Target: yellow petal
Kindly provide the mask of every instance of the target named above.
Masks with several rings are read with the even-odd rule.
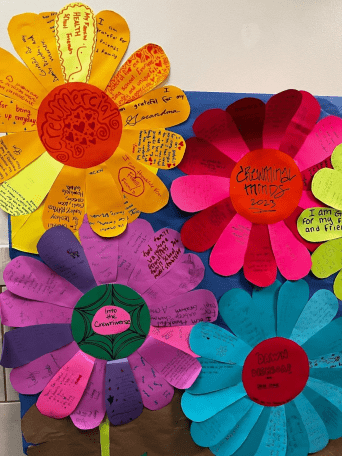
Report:
[[[13,177],[20,171],[39,157],[45,150],[39,139],[37,132],[24,132],[7,135],[0,138],[0,183],[1,183]]]
[[[47,91],[39,82],[28,68],[20,62],[11,54],[0,47],[0,93],[15,100],[21,101],[37,110],[43,98],[47,95]]]
[[[0,133],[12,133],[26,131],[30,131],[37,130],[37,110],[29,106],[24,103],[14,100],[3,95],[0,95]]]
[[[49,191],[53,183],[64,165],[56,161],[45,151],[39,158],[25,168],[19,173],[4,183],[0,187],[0,206],[4,211],[16,216],[21,215],[28,214],[34,211],[38,208]]]
[[[147,213],[153,213],[159,210],[167,204],[169,198],[169,194],[168,190],[160,179],[154,174],[149,171],[145,166],[141,164],[121,149],[117,149],[113,156],[105,163],[107,163],[116,183],[118,187],[127,198],[139,211]]]
[[[40,15],[45,21],[49,27],[50,31],[55,38],[55,20],[57,13],[58,12],[42,12],[44,13],[39,13],[39,17]]]
[[[182,90],[173,86],[166,86],[155,90],[136,101],[128,104],[120,108],[120,112],[123,124],[123,128],[148,129],[166,128],[177,125],[183,122],[189,117],[190,111],[190,106],[186,96]]]
[[[82,223],[85,211],[85,190],[86,170],[74,168],[65,165],[57,177],[46,199],[45,209],[43,215],[43,224],[46,229],[56,226],[61,225],[66,227],[73,231],[77,231]]]
[[[181,161],[185,152],[186,144],[184,139],[180,135],[164,129],[154,130],[123,129],[119,147],[132,155],[137,161],[162,169],[170,169],[178,165]]]
[[[127,49],[130,38],[130,34],[128,26],[124,18],[112,11],[102,11],[96,15],[97,25],[96,45],[89,82],[91,84],[96,86],[102,90],[106,88],[115,71],[123,57]]]
[[[43,224],[42,217],[44,208],[44,204],[41,204],[38,209],[31,214],[19,216],[11,216],[12,248],[29,253],[37,254],[37,244],[40,238],[44,234],[45,230]]]
[[[89,169],[88,168],[86,178],[86,210],[89,223],[94,232],[103,237],[113,237],[119,235],[126,229],[127,223],[127,219],[124,212],[124,205],[122,196],[116,186],[112,176],[105,163]]]
[[[131,203],[128,199],[125,194],[122,194],[123,198],[125,215],[127,218],[127,223],[131,223],[139,217],[140,213],[137,208],[134,207],[133,203]]]
[[[56,41],[47,23],[40,15],[31,13],[25,13],[13,17],[8,26],[8,32],[13,45],[18,54],[43,86],[50,91],[55,87],[64,83],[56,45]]]
[[[160,46],[153,44],[147,44],[133,54],[113,77],[107,87],[106,92],[118,106],[131,102],[143,96],[165,80],[170,72],[170,64],[166,55]]]
[[[65,82],[87,82],[89,78],[95,46],[96,34],[96,19],[91,9],[87,6],[81,3],[71,3],[63,8],[57,15],[55,22],[57,47],[59,53],[60,61]]]

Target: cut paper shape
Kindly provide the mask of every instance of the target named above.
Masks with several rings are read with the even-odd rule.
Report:
[[[86,388],[82,397],[75,410],[71,413],[70,417],[77,428],[84,430],[93,429],[99,426],[105,416],[106,410],[104,400],[105,380],[106,362],[102,360],[95,360],[93,369]]]
[[[194,325],[200,321],[212,322],[216,320],[218,315],[215,296],[209,290],[195,290],[187,293],[187,298],[185,303],[183,295],[161,303],[157,306],[149,307],[151,318],[151,324],[154,326],[166,327],[179,326]]]
[[[316,207],[305,210],[301,213],[297,221],[298,232],[305,239],[312,242],[320,242],[342,237],[342,212],[332,208]]]
[[[36,394],[41,392],[62,366],[66,364],[79,350],[77,344],[74,342],[71,343],[50,353],[48,353],[34,360],[27,364],[12,369],[10,375],[11,383],[15,390],[22,394]]]
[[[69,324],[48,324],[44,325],[38,325],[20,328],[7,332],[4,337],[2,356],[0,364],[4,367],[18,367],[27,364],[44,355],[71,343],[73,340]]]
[[[284,405],[276,408],[272,408],[270,414],[269,419],[258,449],[255,454],[255,456],[271,456],[275,452],[280,455],[284,456],[286,455],[287,445],[286,418]],[[272,444],[269,442],[272,441]]]
[[[0,95],[0,114],[1,118],[0,125],[0,132],[6,132],[10,133],[36,130],[37,116],[37,111],[24,103],[11,99],[3,95]]]
[[[86,174],[85,170],[81,170],[66,166],[64,166],[53,184],[45,202],[43,216],[44,229],[48,229],[55,226],[64,226],[73,231],[78,231],[81,225],[85,211],[85,178]]]
[[[169,228],[164,228],[154,233],[153,237],[149,239],[148,243],[144,246],[133,272],[128,281],[128,286],[131,286],[140,293],[144,292],[154,284],[156,280],[163,277],[170,269],[180,263],[184,253],[184,249],[178,232]]]
[[[312,166],[301,172],[302,178],[303,180],[304,190],[308,191],[311,190],[312,181],[314,176],[317,171],[323,168],[331,168],[333,167],[331,161],[331,156],[328,156],[328,157],[315,165]]]
[[[90,267],[94,277],[98,285],[102,284],[115,282],[117,277],[118,257],[118,253],[119,243],[117,238],[103,238],[94,233],[89,224],[87,216],[85,216],[79,231],[81,242]]]
[[[314,380],[312,379],[316,379],[319,381],[325,382],[330,384],[330,388],[332,384],[336,386],[341,389],[342,383],[341,375],[339,373],[340,371],[334,367],[329,365],[329,369],[325,368],[312,368],[310,371],[310,381]],[[341,394],[341,391],[338,392]]]
[[[63,226],[57,226],[48,230],[43,238],[38,242],[37,247],[39,255],[44,262],[48,266],[61,277],[65,278],[69,282],[77,288],[83,293],[85,293],[94,287],[96,287],[96,283],[90,268],[83,248],[72,232]]]
[[[96,19],[91,9],[87,6],[81,3],[71,3],[60,10],[55,20],[57,48],[59,53],[60,62],[65,82],[87,82],[89,78],[93,56],[95,48],[96,34]]]
[[[166,327],[155,327],[151,326],[149,333],[149,335],[155,339],[168,344],[184,352],[189,354],[194,357],[199,357],[190,349],[189,340],[190,333],[193,328],[193,324],[189,326],[185,326],[170,328]]]
[[[130,34],[128,26],[124,18],[112,11],[105,11],[96,14],[96,20],[97,30],[95,51],[90,74],[89,83],[103,90],[104,90],[122,59],[128,46],[130,38]]]
[[[334,169],[338,171],[342,171],[342,146],[340,143],[334,150],[331,156],[331,162]]]
[[[312,182],[312,191],[316,198],[320,200],[323,203],[336,209],[340,210],[342,209],[341,184],[341,172],[333,169],[326,168],[318,171],[315,175]]]
[[[175,203],[181,210],[189,212],[196,212],[207,208],[215,204],[224,199],[229,197],[230,180],[224,177],[220,177],[207,175],[203,176],[191,175],[182,177],[173,182],[172,189],[173,199]]]
[[[314,252],[320,244],[318,243],[309,242],[304,239],[299,232],[297,228],[297,222],[302,212],[305,212],[300,208],[298,207],[284,222],[288,228],[293,234],[310,252]]]
[[[185,389],[190,387],[194,382],[198,376],[201,370],[201,365],[196,359],[172,346],[152,338],[148,337],[144,344],[138,349],[138,353],[160,374],[162,375],[169,384],[179,389]]]
[[[4,280],[9,291],[24,298],[46,302],[59,305],[63,307],[73,308],[82,295],[80,291],[41,262],[33,258],[27,257],[17,257],[8,264],[4,271]]]
[[[139,389],[141,393],[143,405],[150,410],[158,410],[166,406],[172,400],[174,393],[174,389],[148,362],[137,353],[134,353],[128,357],[128,361]]]
[[[114,425],[118,425],[127,423],[138,417],[143,412],[143,405],[142,398],[140,393],[132,371],[127,359],[124,360],[108,362],[106,368],[105,391],[105,398],[106,408],[109,420]]]
[[[167,128],[183,122],[189,117],[190,111],[190,105],[183,91],[173,86],[165,86],[155,90],[151,93],[141,96],[137,102],[134,101],[120,108],[120,112],[122,119],[123,128],[133,128],[146,129]]]
[[[276,336],[277,323],[276,319],[277,309],[277,303],[279,295],[279,291],[282,285],[277,279],[272,285],[266,288],[253,288],[252,296],[253,302],[257,310],[258,318],[260,329],[265,335],[265,338],[270,338]]]
[[[58,55],[55,37],[49,32],[49,26],[41,16],[31,13],[25,13],[13,17],[9,23],[8,27],[8,31],[12,44],[19,55],[38,80],[46,89],[50,90],[64,82]]]
[[[131,153],[136,160],[148,165],[162,169],[171,169],[180,163],[184,154],[186,145],[184,139],[178,134],[163,129],[155,130],[147,130],[125,129],[122,134],[120,142],[120,147],[124,150]]]
[[[94,332],[101,335],[105,335],[118,334],[128,330],[131,324],[131,319],[129,313],[123,309],[119,307],[115,306],[104,306],[99,309],[94,316],[92,322],[92,328]],[[109,323],[113,323],[110,327]]]
[[[39,411],[44,415],[59,419],[66,417],[72,413],[81,399],[87,386],[90,376],[94,366],[94,359],[79,350],[58,372],[50,381],[44,389],[39,397],[36,405]]]
[[[321,245],[313,254],[312,259],[313,264],[312,267],[312,271],[315,276],[321,278],[325,278],[339,271],[342,267],[342,253],[341,249],[342,243],[342,239],[338,238]]]
[[[243,365],[244,361],[251,349],[246,343],[224,329],[209,323],[202,322],[197,324],[191,332],[189,341],[191,349],[199,356],[215,360],[223,363]]]
[[[45,302],[34,301],[21,298],[7,290],[1,293],[0,298],[0,313],[2,325],[3,324],[10,327],[21,327],[33,325],[55,323],[71,323],[72,309],[67,308]]]
[[[336,277],[334,283],[334,287],[333,287],[335,295],[339,298],[342,296],[342,275],[341,270]]]
[[[321,356],[318,358],[314,360],[310,360],[310,368],[322,368],[326,367],[333,368],[338,368],[342,367],[341,352],[335,352]]]
[[[148,44],[137,50],[112,78],[106,88],[106,92],[118,106],[132,102],[144,95],[164,81],[168,76],[170,69],[170,64],[168,59],[162,48],[154,44]]]
[[[287,440],[287,452],[296,456],[303,454],[307,454],[309,451],[309,443],[307,433],[294,402],[291,402],[285,405],[286,418]]]
[[[342,326],[342,318],[335,319],[326,326],[304,343],[302,347],[306,352],[309,358],[310,359],[314,359],[319,357],[319,356],[339,350],[341,346],[342,334],[341,330]]]
[[[77,168],[90,168],[105,162],[114,152],[119,144],[122,128],[121,117],[117,106],[104,92],[97,88],[81,82],[74,82],[57,87],[50,92],[39,106],[37,123],[40,140],[50,155],[60,163]]]
[[[31,213],[37,209],[50,189],[62,168],[63,165],[54,160],[46,151],[39,158],[29,165],[24,168],[21,172],[2,184],[0,188],[0,207],[6,212],[15,216],[27,214]]]
[[[94,232],[103,237],[110,237],[119,235],[125,230],[127,223],[127,219],[124,215],[124,206],[122,196],[115,184],[113,178],[106,165],[102,164],[95,168],[89,169],[86,176],[86,190],[87,210],[88,220]],[[105,193],[106,197],[104,200],[97,196]],[[108,194],[108,188],[112,190]]]
[[[57,14],[57,12],[42,12],[44,13],[39,13],[39,17],[40,15],[45,21],[48,24],[51,35],[55,37],[55,18]]]
[[[301,197],[299,204],[300,207],[304,209],[314,207],[319,207],[320,205],[319,201],[314,197],[310,191],[308,191],[304,190]]]
[[[11,217],[12,241],[12,248],[25,252],[37,254],[37,244],[41,236],[44,234],[45,230],[42,219],[45,206],[44,201],[35,212],[29,214],[15,217]]]

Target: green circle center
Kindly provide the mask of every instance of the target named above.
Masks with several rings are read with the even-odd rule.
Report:
[[[95,287],[86,293],[78,302],[74,309],[71,324],[71,328],[74,339],[82,351],[96,358],[110,361],[125,358],[135,352],[144,342],[148,334],[150,327],[150,316],[148,308],[143,298],[136,292],[132,289],[124,285],[116,284],[109,284]],[[125,331],[117,334],[102,335],[95,332],[92,327],[92,322],[96,313],[102,308],[107,306],[114,306],[122,308],[129,313],[131,320],[130,328]]]

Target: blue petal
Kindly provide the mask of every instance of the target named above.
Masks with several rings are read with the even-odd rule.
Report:
[[[309,286],[304,280],[300,280],[296,282],[287,281],[283,284],[279,291],[277,306],[277,336],[287,338],[289,338],[296,323],[309,298]]]
[[[312,453],[317,452],[324,448],[328,444],[329,438],[327,430],[322,420],[311,404],[302,393],[293,400],[297,408],[306,430],[309,442],[309,452]]]
[[[314,368],[310,369],[310,378],[313,378],[318,379],[324,382],[335,385],[341,388],[342,388],[342,375],[340,370],[338,368],[337,370],[333,368]]]
[[[297,321],[291,335],[291,339],[300,345],[304,344],[307,340],[331,322],[335,316],[338,310],[338,301],[335,295],[331,291],[322,289],[316,292],[307,303]]]
[[[200,422],[207,420],[225,408],[232,404],[246,395],[242,382],[235,386],[219,391],[202,395],[193,395],[187,392],[184,393],[181,400],[181,404],[184,414],[193,421]]]
[[[287,434],[286,421],[285,408],[283,405],[276,407],[272,407],[268,422],[261,441],[259,446],[254,456],[273,456],[275,453],[278,456],[285,456],[286,452],[287,444]]]
[[[307,456],[309,451],[309,442],[306,430],[299,413],[293,401],[285,405],[286,416],[287,436],[287,447],[286,456]]]
[[[319,357],[325,354],[334,352],[341,349],[342,343],[342,317],[336,319],[331,322],[308,340],[308,341],[303,344],[302,347],[306,352],[309,359],[314,359]]]
[[[215,446],[210,447],[210,449],[216,456],[230,456],[234,454],[234,456],[254,456],[254,452],[249,452],[257,449],[268,421],[270,410],[268,407],[264,407],[254,403],[248,413],[241,419],[230,433]]]
[[[340,352],[335,352],[337,351],[330,353],[313,360],[309,360],[310,369],[311,368],[341,368],[342,366],[342,353]]]
[[[207,447],[215,445],[219,442],[234,428],[236,424],[249,410],[252,407],[253,403],[249,398],[242,398],[207,420],[202,422],[193,422],[191,426],[191,435],[196,444],[203,447]]]
[[[192,394],[202,394],[216,391],[233,386],[240,382],[242,378],[242,367],[237,365],[231,365],[204,358],[199,358],[198,360],[202,366],[202,369],[198,377],[192,386],[186,390]]]
[[[264,288],[254,288],[252,294],[253,303],[257,310],[259,315],[259,324],[262,330],[266,337],[264,338],[271,338],[276,336],[276,313],[279,290],[282,284],[277,279],[271,286]]]
[[[218,326],[211,323],[201,322],[196,325],[191,331],[189,341],[191,349],[199,356],[229,364],[236,364],[243,365],[244,362],[251,349],[248,345],[226,330]]]

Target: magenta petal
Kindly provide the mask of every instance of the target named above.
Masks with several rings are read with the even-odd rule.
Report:
[[[198,355],[193,352],[190,347],[189,340],[191,330],[194,328],[194,325],[187,326],[182,326],[170,328],[160,327],[150,327],[149,336],[155,339],[177,348],[178,349],[194,357],[198,357]]]

